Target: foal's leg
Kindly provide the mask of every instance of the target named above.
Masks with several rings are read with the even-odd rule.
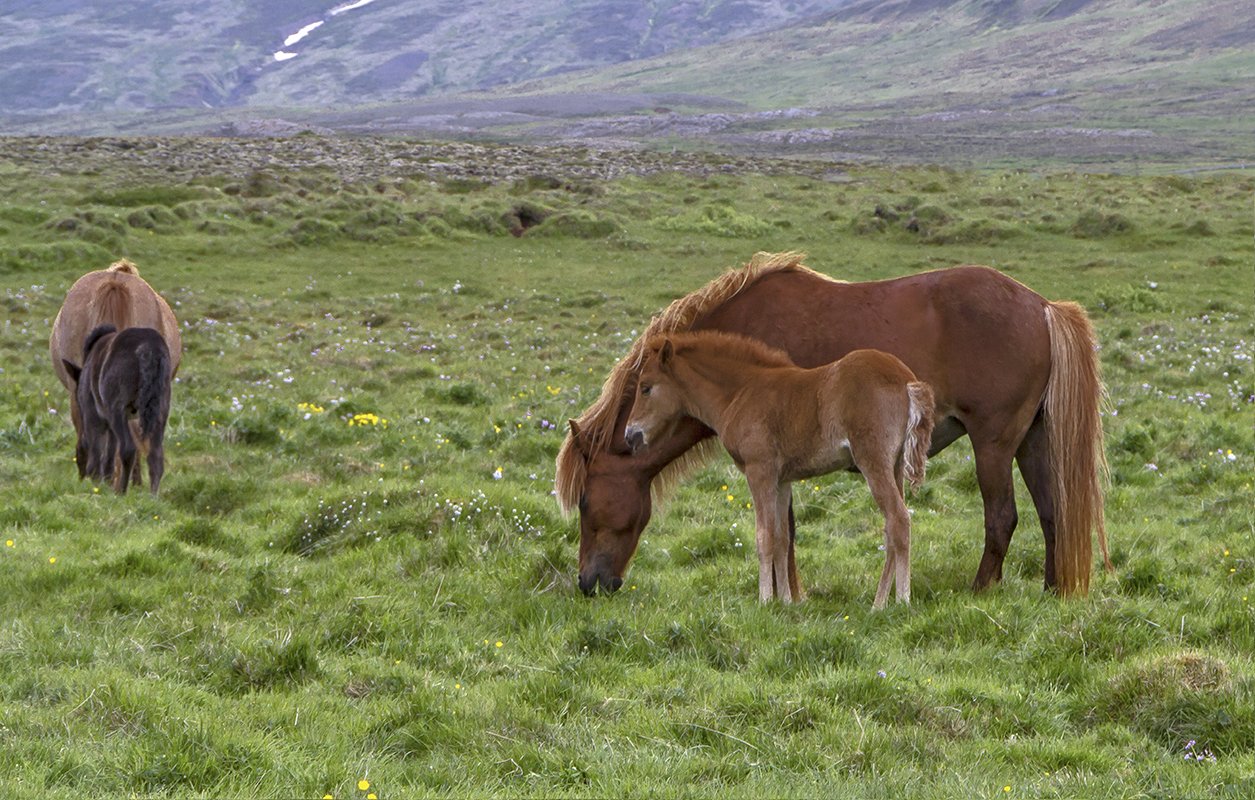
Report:
[[[117,441],[118,466],[114,478],[114,489],[120,494],[126,493],[131,475],[136,466],[137,458],[137,449],[135,441],[132,436],[124,406],[109,408],[109,424]]]
[[[148,452],[146,457],[150,482],[150,491],[155,497],[158,493],[160,484],[164,471],[164,454],[163,431],[158,431],[150,435],[150,440],[148,444]]]
[[[787,525],[788,537],[788,559],[789,587],[795,601],[805,600],[805,594],[801,586],[797,567],[795,547],[796,541],[796,523],[793,506],[793,499],[790,489],[789,496]]]
[[[774,521],[774,502],[765,503],[758,492],[751,491],[755,505],[756,547],[759,563],[759,601],[765,603],[772,599],[774,594],[772,560],[773,551],[772,528]]]
[[[136,443],[138,454],[130,477],[131,481],[137,484],[142,483],[141,463],[148,457],[148,444],[146,438],[142,435],[140,423],[138,418],[132,418],[129,422],[129,427],[132,438]]]
[[[884,465],[871,466],[859,464],[864,473],[870,490],[885,519],[885,538],[886,560],[872,609],[882,609],[886,605],[890,582],[896,580],[896,595],[900,602],[909,603],[910,595],[909,561],[910,557],[910,528],[909,515],[903,499],[901,481],[894,478],[894,470]]]
[[[787,604],[801,599],[794,591],[795,569],[790,570],[790,560],[793,555],[793,544],[789,527],[789,516],[791,508],[791,484],[785,483],[778,491],[776,497],[775,522],[773,542],[773,563],[774,581],[776,596]]]
[[[785,540],[785,532],[779,529],[779,487],[774,474],[753,474],[747,470],[746,475],[754,505],[756,525],[756,543],[759,559],[759,583],[760,601],[767,602],[778,595],[786,602],[790,602],[791,597],[788,593],[787,552],[783,563],[778,565],[778,540]]]

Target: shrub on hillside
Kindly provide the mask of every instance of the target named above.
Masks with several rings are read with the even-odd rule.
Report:
[[[0,247],[0,273],[10,273],[62,268],[81,270],[98,268],[115,257],[116,252],[94,243],[65,241],[50,243]]]
[[[578,209],[555,214],[547,218],[543,223],[528,230],[528,236],[541,236],[564,237],[584,239],[602,239],[621,231],[619,223],[612,219],[598,216],[590,212]]]
[[[1117,213],[1108,213],[1096,210],[1090,210],[1080,214],[1071,227],[1072,234],[1080,238],[1101,238],[1128,233],[1132,231],[1134,227],[1131,221]]]

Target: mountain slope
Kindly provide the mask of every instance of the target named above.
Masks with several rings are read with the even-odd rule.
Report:
[[[572,70],[601,66],[750,35],[831,11],[850,0],[692,0],[640,2],[625,0],[465,0],[344,0],[270,0],[255,3],[205,0],[193,6],[174,0],[126,0],[109,4],[78,0],[47,0],[0,12],[0,104],[5,113],[106,112],[153,108],[259,106],[313,106],[391,101],[488,88]]]
[[[699,146],[834,159],[883,158],[957,162],[1169,163],[1211,164],[1252,160],[1255,140],[1255,3],[1243,0],[955,0],[573,0],[467,0],[267,0],[206,0],[193,11],[175,0],[133,0],[108,6],[81,0],[51,0],[0,13],[0,133],[202,133],[280,135],[305,129],[447,137],[580,141],[598,146]]]
[[[1242,0],[1200,3],[1189,0],[1023,0],[1014,3],[989,0],[867,0],[852,4],[822,20],[715,47],[686,51],[543,84],[550,91],[675,91],[723,95],[735,90],[738,98],[762,109],[796,105],[848,105],[967,94],[1009,96],[1087,87],[1120,89],[1141,82],[1149,95],[1158,96],[1165,87],[1180,91],[1190,83],[1240,91],[1250,78],[1255,61],[1255,4]]]

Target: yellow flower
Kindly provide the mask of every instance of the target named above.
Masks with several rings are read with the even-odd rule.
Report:
[[[358,783],[358,789],[362,791],[367,791],[371,785],[369,781],[365,779],[361,779]]]
[[[13,539],[8,539],[5,543],[7,547],[11,548],[15,546],[15,543]]]
[[[504,647],[503,646],[503,642],[499,640],[495,642],[495,647],[500,648]]]
[[[54,556],[49,558],[49,563],[51,564],[55,564],[57,560],[58,559]]]
[[[367,795],[367,800],[377,800],[377,798],[376,794],[372,792]]]
[[[726,497],[726,498],[728,502],[733,502],[735,499],[734,495],[730,494],[729,493]]]

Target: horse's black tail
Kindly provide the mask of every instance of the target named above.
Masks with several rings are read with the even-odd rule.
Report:
[[[146,441],[151,439],[155,433],[163,432],[169,409],[169,384],[171,372],[171,360],[168,348],[160,338],[139,349],[137,354],[140,382],[136,408],[142,435]]]

